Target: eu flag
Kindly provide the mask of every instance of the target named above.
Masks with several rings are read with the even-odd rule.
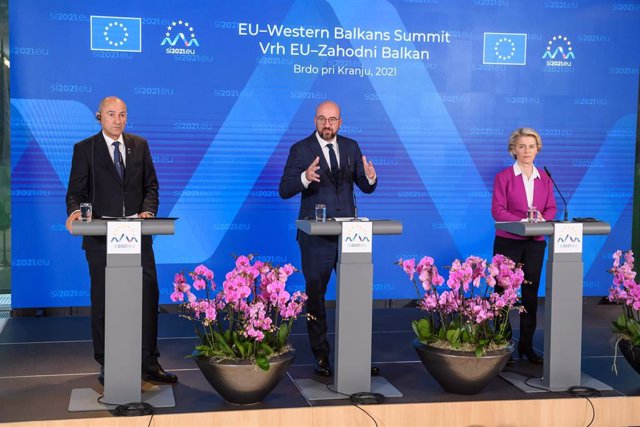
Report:
[[[141,18],[106,16],[90,16],[91,34],[91,50],[115,51],[136,52],[141,52]]]
[[[526,50],[527,34],[509,33],[484,33],[483,60],[483,64],[516,65],[526,65]]]

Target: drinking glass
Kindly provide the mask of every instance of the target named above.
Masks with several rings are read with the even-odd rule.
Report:
[[[92,218],[92,204],[90,203],[81,203],[80,205],[80,209],[81,215],[80,220],[84,222],[90,222]]]
[[[320,203],[315,205],[315,217],[316,221],[322,222],[326,222],[326,205],[322,203]]]

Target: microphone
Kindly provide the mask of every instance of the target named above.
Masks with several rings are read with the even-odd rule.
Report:
[[[124,180],[123,178],[122,187],[122,218],[126,218],[125,199],[125,187]]]
[[[354,213],[354,220],[357,220],[358,218],[358,209],[357,204],[356,195],[355,191],[353,191],[353,195]]]
[[[123,170],[122,185],[122,218],[126,218],[125,197],[125,179],[126,170],[123,157],[122,154],[119,158],[119,164],[122,170]],[[123,145],[124,147],[124,143],[123,141]]]
[[[551,180],[554,186],[561,198],[565,206],[564,213],[564,221],[568,223],[568,205],[565,199],[559,189],[555,181],[546,166],[543,166],[544,170],[547,174]]]
[[[358,211],[356,195],[355,190],[353,187],[353,175],[351,171],[350,156],[347,155],[347,157],[348,173],[350,178],[349,180],[350,184],[351,182],[353,199],[354,211],[354,220],[358,220]]]

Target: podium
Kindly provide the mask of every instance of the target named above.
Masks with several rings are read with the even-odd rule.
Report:
[[[116,234],[109,237],[117,249],[113,249],[110,242],[107,246],[107,260],[105,272],[105,334],[104,391],[103,396],[90,388],[72,390],[68,411],[78,411],[109,410],[116,405],[138,402],[146,402],[155,407],[174,407],[175,403],[172,387],[167,385],[160,386],[152,385],[143,393],[141,389],[142,296],[141,235],[167,235],[174,234],[174,218],[152,218],[148,219],[126,218],[93,220],[89,222],[74,221],[71,226],[73,235],[97,236],[108,236],[109,230],[115,230]]]
[[[503,372],[501,376],[524,392],[564,391],[573,386],[591,387],[600,390],[612,390],[611,387],[581,372],[583,272],[582,249],[582,238],[586,235],[608,235],[611,229],[609,223],[597,221],[580,223],[576,222],[497,222],[494,228],[522,236],[549,236],[549,242],[546,275],[543,378],[526,382],[526,378],[512,372]]]
[[[339,236],[339,251],[336,272],[336,327],[334,373],[334,384],[330,389],[323,383],[310,379],[300,379],[295,381],[308,400],[343,399],[354,393],[361,392],[375,392],[390,397],[402,397],[401,393],[381,376],[371,376],[372,311],[373,293],[373,271],[371,245],[370,239],[367,247],[354,252],[347,248],[346,243],[351,238],[343,236],[343,227],[351,223],[365,225],[369,222],[372,235],[390,235],[402,233],[402,224],[398,221],[386,220],[361,221],[360,220],[318,222],[313,220],[296,220],[296,227],[308,235]],[[354,234],[353,239],[357,239],[358,234]],[[360,238],[366,240],[361,233]]]

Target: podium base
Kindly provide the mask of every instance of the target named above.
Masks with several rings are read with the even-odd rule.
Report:
[[[304,378],[295,380],[294,381],[306,399],[310,401],[325,400],[348,399],[349,395],[339,393],[330,390],[334,385],[328,385],[312,379]],[[381,394],[387,397],[403,397],[403,394],[384,378],[379,376],[371,377],[371,392]]]
[[[533,378],[513,372],[503,372],[498,376],[510,383],[520,390],[526,393],[537,393],[552,392],[565,391],[570,387],[548,387],[542,384],[542,378]],[[591,388],[602,391],[610,391],[614,389],[612,387],[586,374],[581,373],[581,380],[578,386]]]
[[[68,412],[100,411],[98,410],[113,410],[119,405],[111,405],[99,402],[98,399],[103,395],[90,388],[81,388],[72,390],[68,408]],[[166,385],[152,385],[144,390],[141,395],[141,400],[157,408],[175,407],[175,401],[172,386]]]

